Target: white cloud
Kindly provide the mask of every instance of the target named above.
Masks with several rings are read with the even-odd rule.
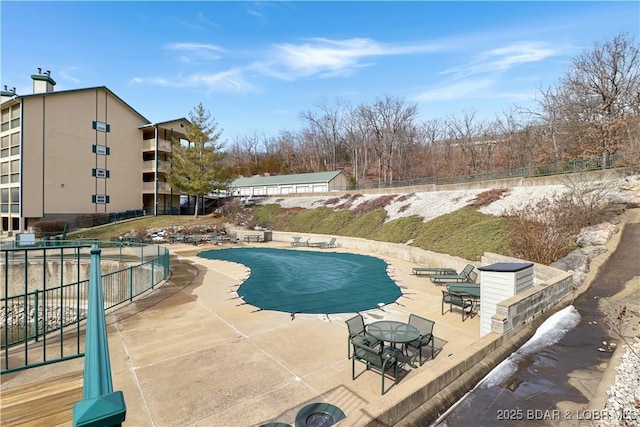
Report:
[[[223,48],[216,45],[199,43],[178,42],[176,43],[171,43],[164,46],[164,49],[179,51],[183,53],[180,57],[181,61],[186,62],[190,62],[194,59],[201,60],[216,60],[221,58],[218,52],[225,52]]]
[[[425,91],[413,97],[413,99],[423,102],[448,100],[457,99],[474,96],[483,90],[491,87],[494,83],[493,79],[486,78],[484,79],[472,79],[459,81],[448,85]]]
[[[535,42],[522,42],[510,44],[506,46],[485,51],[472,60],[468,64],[450,68],[444,71],[443,74],[449,74],[459,77],[469,76],[475,74],[505,72],[517,66],[522,64],[542,61],[548,58],[560,54],[560,49],[553,47],[547,43]]]
[[[79,69],[78,67],[72,67],[71,69],[65,70],[60,71],[59,74],[62,78],[71,82],[77,85],[79,85],[82,81],[78,78],[74,77],[71,73]]]
[[[137,77],[130,80],[130,84],[148,84],[165,87],[184,88],[203,88],[209,92],[234,92],[238,93],[255,92],[261,91],[258,87],[248,82],[243,76],[242,70],[236,69],[231,69],[226,71],[215,73],[194,73],[184,77],[181,76],[175,79],[169,79],[162,77],[145,78]]]
[[[444,49],[442,44],[389,44],[379,43],[367,38],[356,38],[341,40],[333,40],[325,38],[314,38],[302,44],[285,43],[273,45],[271,50],[267,54],[267,60],[255,63],[253,67],[269,76],[287,80],[314,75],[326,76],[342,76],[352,74],[356,69],[370,66],[376,64],[369,58],[397,55],[404,55],[437,51]]]

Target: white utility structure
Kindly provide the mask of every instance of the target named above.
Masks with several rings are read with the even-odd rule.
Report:
[[[534,283],[533,272],[533,263],[513,263],[501,262],[477,268],[480,270],[480,281],[481,285],[480,290],[480,337],[491,332],[492,318],[496,312],[497,304],[504,300],[533,287]]]

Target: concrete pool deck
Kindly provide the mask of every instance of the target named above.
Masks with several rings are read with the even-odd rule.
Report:
[[[257,310],[254,306],[244,305],[234,292],[248,274],[246,267],[238,264],[201,258],[196,254],[204,250],[227,247],[204,245],[197,247],[175,244],[170,246],[172,253],[172,278],[161,287],[128,305],[108,313],[107,320],[114,390],[123,390],[127,404],[126,426],[252,426],[277,421],[293,425],[297,412],[308,403],[331,403],[344,411],[348,417],[339,425],[359,426],[369,423],[382,411],[406,399],[410,392],[422,386],[479,340],[479,316],[463,321],[459,311],[441,314],[441,287],[434,286],[428,278],[411,275],[412,263],[387,257],[390,275],[402,289],[403,295],[396,303],[362,313],[367,323],[382,319],[406,321],[410,312],[435,320],[436,358],[415,369],[404,366],[398,384],[385,380],[385,396],[380,395],[380,374],[365,371],[364,365],[356,362],[356,381],[351,380],[351,362],[347,357],[347,329],[344,321],[355,313],[333,315],[297,314],[294,318],[288,313]],[[2,379],[2,390],[76,372],[82,378],[83,358],[4,375]],[[288,243],[268,242],[255,245],[292,249]]]

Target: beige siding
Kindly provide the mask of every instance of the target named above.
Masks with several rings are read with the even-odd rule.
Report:
[[[104,89],[91,90],[65,93],[25,99],[24,144],[24,190],[25,199],[23,216],[38,217],[45,215],[105,212],[114,212],[142,208],[142,195],[141,155],[142,137],[139,127],[145,123],[143,119]],[[110,196],[109,204],[93,204],[91,196],[95,194],[105,194]],[[109,156],[97,155],[91,150],[94,144],[104,145],[110,148]],[[101,132],[92,128],[94,120],[110,124],[110,132]],[[98,178],[91,175],[94,168],[109,169],[109,178]]]
[[[44,210],[44,137],[43,133],[44,119],[43,112],[44,98],[37,97],[23,100],[23,126],[22,169],[21,173],[22,183],[22,217],[42,217]]]

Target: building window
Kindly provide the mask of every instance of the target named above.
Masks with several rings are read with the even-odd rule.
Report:
[[[10,135],[11,136],[6,136],[2,137],[0,147],[0,157],[8,157],[14,155],[19,155],[20,151],[20,146],[19,148],[20,140],[20,134],[16,132]]]
[[[18,187],[14,187],[10,189],[11,191],[11,202],[14,203],[19,203],[20,199],[20,188]]]
[[[101,204],[105,204],[109,203],[109,196],[107,195],[102,194],[98,194],[96,195],[92,195],[92,203]]]
[[[10,113],[11,110],[8,108],[2,110],[1,115],[1,123],[0,130],[5,131],[9,129],[11,116]]]
[[[96,144],[92,145],[92,152],[97,154],[100,155],[109,155],[110,153],[110,147],[109,147],[102,145],[94,145]]]
[[[1,138],[1,146],[0,157],[8,157],[10,154],[9,146],[10,144],[10,138],[9,136],[5,136]]]
[[[12,129],[20,126],[20,119],[19,117],[12,120],[11,121],[11,126],[10,126]]]
[[[109,170],[100,168],[96,168],[92,169],[92,176],[99,178],[109,178],[110,174]]]
[[[0,169],[1,183],[7,183],[9,182],[10,168],[10,162],[6,161],[8,162],[4,162],[0,163]]]

